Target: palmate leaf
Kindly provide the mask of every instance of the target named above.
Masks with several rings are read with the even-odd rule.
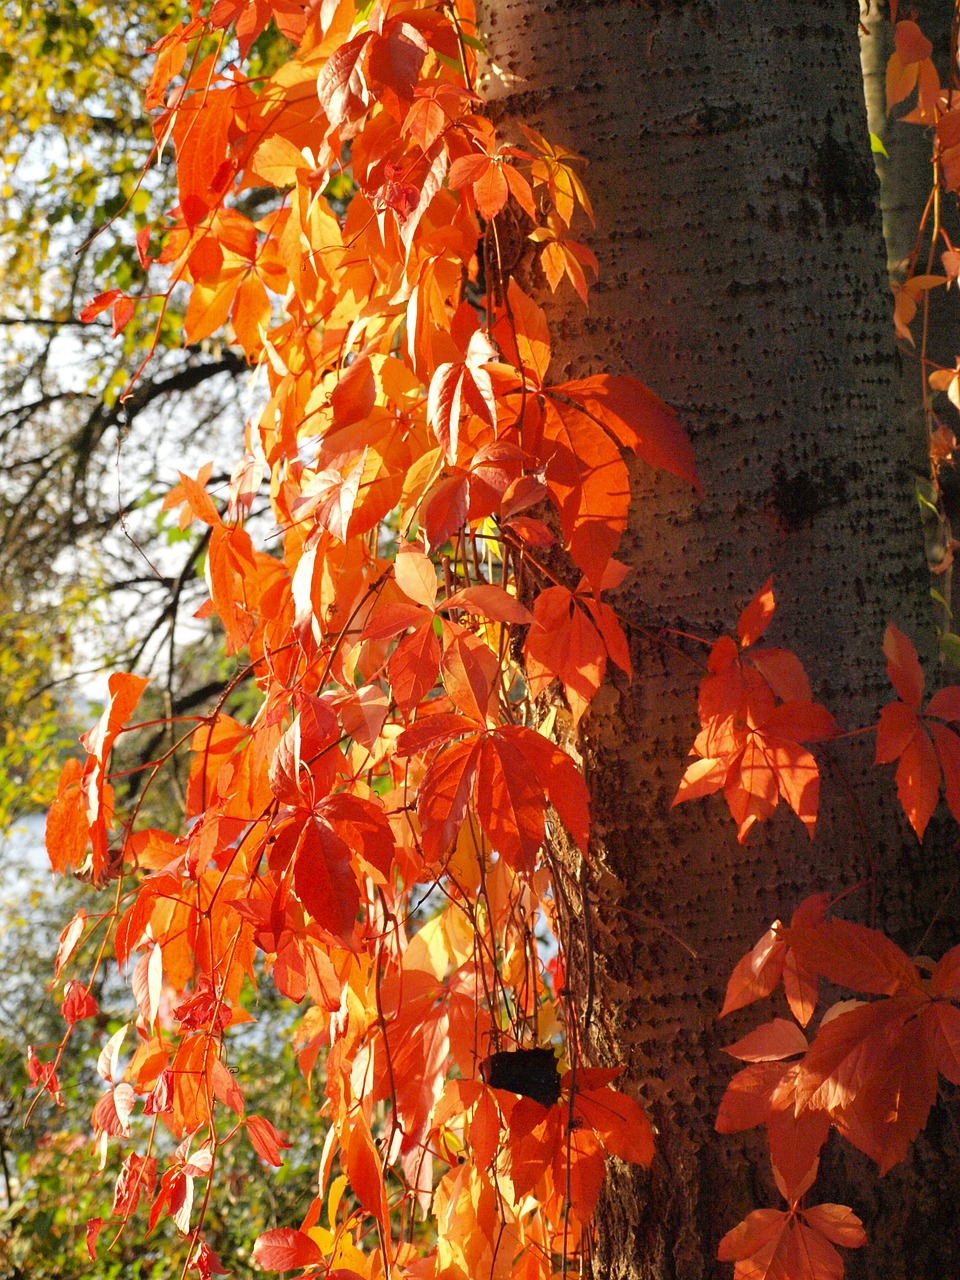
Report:
[[[707,677],[702,681],[698,706],[702,728],[690,753],[701,758],[687,768],[672,804],[722,791],[738,828],[738,841],[743,842],[755,824],[770,817],[783,797],[813,837],[819,802],[819,770],[814,756],[801,743],[832,740],[840,732],[832,715],[818,703],[809,701],[809,683],[798,659],[786,650],[750,651],[750,645],[766,631],[775,607],[771,579],[740,614],[737,630],[740,646],[729,636],[720,636],[710,652]]]
[[[754,1211],[740,1224],[724,1236],[719,1245],[717,1256],[720,1261],[736,1262],[734,1274],[737,1280],[840,1280],[844,1272],[843,1259],[834,1247],[835,1243],[850,1248],[861,1247],[867,1239],[859,1219],[845,1206],[825,1204],[798,1211],[765,1209]]]
[[[944,781],[946,798],[952,814],[960,820],[960,736],[941,720],[960,725],[960,688],[953,686],[939,690],[930,700],[924,713],[920,714],[924,678],[915,649],[908,638],[891,623],[885,633],[884,644],[888,674],[901,699],[882,707],[877,730],[875,764],[897,763],[896,778],[898,799],[920,841],[939,801],[941,777]]]

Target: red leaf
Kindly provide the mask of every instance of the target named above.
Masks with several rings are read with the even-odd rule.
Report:
[[[119,299],[122,295],[120,289],[112,289],[97,295],[83,307],[79,315],[80,321],[85,324],[89,323]]]
[[[925,680],[916,651],[912,643],[892,622],[886,629],[883,644],[883,651],[887,659],[887,671],[891,682],[902,700],[915,711],[919,711]]]
[[[938,759],[932,743],[925,732],[919,730],[905,747],[899,761],[896,776],[898,795],[905,813],[918,838],[922,841],[925,830],[938,803],[941,774]]]
[[[88,1220],[86,1224],[85,1242],[89,1258],[93,1261],[96,1261],[96,1242],[103,1225],[103,1221],[102,1217],[95,1217]]]
[[[324,1255],[319,1245],[308,1234],[288,1228],[281,1228],[263,1232],[254,1243],[253,1260],[261,1269],[269,1271],[285,1271],[318,1264],[324,1260]]]
[[[304,822],[297,842],[294,884],[298,898],[320,926],[339,944],[351,949],[356,948],[356,919],[359,908],[359,891],[355,875],[351,865],[350,848],[327,824],[310,817]]]
[[[439,712],[432,714],[426,714],[421,710],[415,724],[403,732],[397,740],[396,754],[400,757],[431,752],[438,746],[455,738],[476,733],[477,725],[475,721],[454,713]]]
[[[894,34],[896,51],[902,63],[908,65],[924,61],[932,56],[933,44],[925,37],[917,24],[909,20],[904,20],[896,23]]]
[[[788,701],[780,704],[767,716],[762,727],[764,734],[785,738],[795,742],[830,741],[840,733],[833,715],[820,704],[807,701]]]
[[[960,1010],[955,1005],[940,1001],[930,1003],[921,1015],[925,1030],[930,1037],[933,1055],[938,1071],[954,1084],[960,1084]]]
[[[93,1017],[97,1014],[99,1007],[96,1001],[84,985],[75,981],[71,981],[66,984],[64,998],[61,1005],[61,1013],[70,1028],[78,1021]]]
[[[951,999],[960,998],[960,944],[951,949],[942,957],[935,967],[931,979],[931,984],[935,993]]]
[[[402,638],[387,663],[387,673],[395,701],[402,712],[409,714],[437,684],[441,657],[439,641],[434,633],[432,619],[409,635]]]
[[[943,777],[946,802],[954,818],[960,821],[960,737],[946,726],[935,721],[924,721],[933,737]]]
[[[250,1142],[259,1156],[269,1164],[279,1167],[283,1162],[281,1149],[290,1149],[293,1145],[284,1138],[266,1117],[248,1114],[244,1122]]]
[[[960,686],[949,686],[938,691],[931,697],[925,710],[925,715],[934,715],[941,719],[949,721],[960,722]]]
[[[412,24],[398,17],[392,19],[385,25],[383,34],[373,40],[368,63],[371,80],[392,90],[402,101],[412,101],[414,88],[429,47],[422,35]]]
[[[472,794],[479,760],[480,742],[475,737],[449,747],[435,758],[421,783],[417,798],[417,810],[423,830],[424,852],[429,861],[445,856],[449,851],[465,818],[469,801]]]
[[[435,552],[460,529],[467,518],[470,492],[470,479],[467,473],[458,469],[431,489],[422,514],[422,527],[426,537],[426,547],[429,552]]]
[[[881,995],[891,995],[903,991],[919,991],[920,982],[916,967],[907,955],[882,933],[853,922],[837,920],[809,926],[791,927],[784,932],[785,941],[797,954],[808,969],[823,976],[836,985],[860,992]]]
[[[915,712],[903,702],[892,702],[882,708],[878,726],[875,759],[876,764],[889,763],[899,758],[906,747],[919,730],[919,721]]]

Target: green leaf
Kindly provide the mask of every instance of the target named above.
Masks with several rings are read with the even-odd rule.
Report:
[[[941,652],[946,660],[952,665],[960,667],[960,635],[949,632],[941,634],[940,641]]]

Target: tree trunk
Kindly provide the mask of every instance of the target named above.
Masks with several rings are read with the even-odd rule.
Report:
[[[575,921],[570,969],[582,1013],[591,1009],[583,1047],[595,1062],[623,1062],[659,1127],[658,1158],[649,1178],[621,1171],[608,1187],[601,1210],[596,1276],[637,1280],[731,1275],[731,1267],[714,1262],[718,1239],[752,1208],[781,1205],[760,1145],[749,1137],[717,1138],[712,1118],[735,1065],[719,1051],[759,1019],[748,1012],[716,1025],[729,971],[775,917],[786,916],[809,893],[863,884],[842,911],[889,930],[904,946],[916,942],[943,899],[953,870],[918,846],[899,812],[890,771],[873,769],[869,739],[855,738],[823,751],[824,795],[814,844],[784,806],[742,846],[720,796],[670,809],[697,726],[696,696],[707,650],[687,638],[731,632],[739,610],[773,572],[778,609],[766,641],[794,649],[808,668],[816,696],[849,728],[870,725],[891,694],[880,649],[884,626],[892,619],[929,654],[933,641],[913,479],[927,469],[924,439],[903,431],[885,261],[858,60],[856,12],[840,0],[799,0],[783,8],[756,0],[551,0],[485,0],[479,14],[490,66],[484,90],[498,119],[521,118],[590,160],[586,178],[598,219],[588,238],[602,265],[588,314],[568,290],[549,304],[558,377],[608,370],[636,374],[674,406],[692,437],[706,496],[699,500],[679,483],[636,466],[632,518],[619,555],[634,570],[615,602],[632,636],[635,680],[610,680],[584,722],[580,745],[591,781],[597,838],[588,878],[592,910]],[[866,1218],[872,1245],[848,1257],[848,1275],[937,1276],[960,1255],[955,1174],[948,1177],[935,1119],[911,1164],[876,1184],[875,1169],[856,1153],[817,1180],[813,1200],[839,1200]],[[937,1186],[950,1184],[948,1207],[938,1213]],[[823,1163],[838,1165],[835,1134]]]

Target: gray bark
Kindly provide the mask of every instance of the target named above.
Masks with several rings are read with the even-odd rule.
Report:
[[[716,1024],[729,971],[775,917],[788,915],[807,893],[870,882],[845,902],[846,914],[876,921],[909,947],[940,905],[953,871],[916,842],[898,811],[891,777],[871,768],[871,745],[862,737],[823,751],[824,796],[815,844],[784,807],[740,847],[721,797],[669,809],[696,730],[696,691],[707,651],[662,629],[713,637],[733,628],[739,610],[773,572],[779,609],[766,641],[797,651],[820,698],[848,728],[871,724],[890,694],[880,647],[885,624],[892,619],[929,653],[934,647],[913,479],[926,468],[924,436],[904,433],[882,239],[860,78],[855,11],[840,0],[799,0],[785,7],[754,0],[551,0],[483,0],[480,23],[490,59],[484,93],[505,129],[521,118],[590,160],[586,176],[599,224],[586,238],[602,262],[588,314],[568,290],[549,301],[557,378],[607,370],[636,374],[674,406],[692,436],[706,497],[637,464],[631,522],[619,554],[634,570],[615,603],[629,625],[637,677],[607,683],[586,720],[579,740],[592,788],[597,838],[589,873],[592,929],[574,915],[570,972],[593,1016],[583,1039],[593,1061],[622,1061],[659,1127],[658,1156],[650,1177],[619,1171],[602,1203],[595,1275],[626,1280],[730,1276],[732,1267],[714,1262],[718,1238],[752,1208],[780,1204],[759,1141],[712,1133],[717,1104],[734,1067],[719,1049],[773,1012],[768,1004]],[[848,1276],[942,1276],[960,1253],[956,1211],[937,1202],[937,1183],[949,1184],[935,1122],[912,1165],[876,1185],[875,1170],[855,1154],[817,1182],[813,1198],[847,1203],[867,1219],[873,1246],[848,1257]]]

